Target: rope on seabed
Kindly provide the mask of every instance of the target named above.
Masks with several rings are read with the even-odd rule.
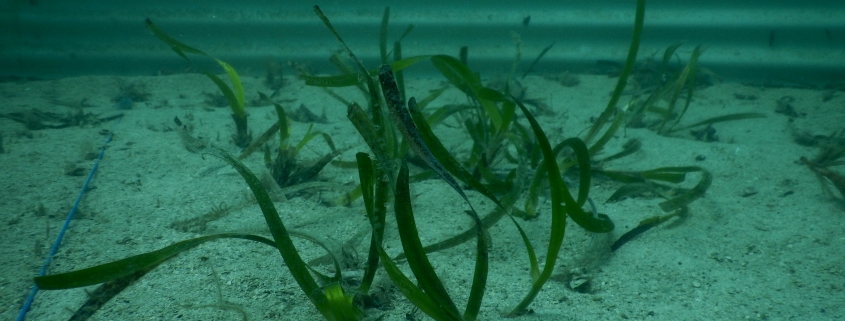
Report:
[[[88,175],[73,205],[68,214],[64,223],[45,260],[37,276],[41,276],[45,275],[47,269],[52,260],[52,258],[57,251],[63,237],[76,211],[78,206],[102,159],[107,145],[110,143],[114,135],[113,131],[111,131],[101,148],[98,157]],[[34,284],[15,321],[23,321],[38,291],[38,287]],[[116,119],[115,125],[120,122],[122,117]]]

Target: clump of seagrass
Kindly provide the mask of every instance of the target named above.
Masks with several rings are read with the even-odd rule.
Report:
[[[831,184],[839,192],[838,199],[845,199],[845,176],[832,168],[839,166],[845,165],[845,129],[824,139],[818,144],[821,149],[817,155],[811,159],[801,156],[800,161],[808,167],[818,178],[824,191],[829,195],[836,197],[834,193],[830,188]]]
[[[308,130],[302,140],[297,145],[291,145],[290,140],[290,126],[284,110],[280,105],[274,103],[279,119],[277,123],[279,134],[279,143],[275,159],[271,160],[269,147],[265,146],[265,164],[270,170],[272,177],[280,187],[286,187],[295,185],[314,180],[323,168],[335,158],[341,152],[336,149],[330,136],[324,133],[312,131],[313,125],[309,126]],[[317,136],[321,136],[329,147],[331,151],[312,163],[307,165],[298,161],[297,157],[302,148],[312,139]]]
[[[171,47],[179,56],[192,63],[186,53],[196,54],[210,58],[216,62],[224,71],[227,75],[231,84],[231,87],[224,82],[221,78],[206,70],[200,70],[218,87],[232,111],[231,116],[235,123],[236,127],[236,132],[232,137],[234,144],[239,147],[244,148],[250,145],[252,139],[252,135],[247,126],[247,116],[245,108],[244,90],[240,78],[234,68],[227,63],[204,52],[180,42],[165,33],[154,24],[150,19],[145,19],[145,26],[160,40]]]
[[[664,52],[662,63],[650,74],[654,80],[646,81],[647,85],[637,96],[644,95],[645,99],[636,98],[626,107],[621,111],[628,116],[627,126],[632,128],[645,127],[653,130],[659,134],[667,136],[685,130],[690,130],[690,134],[697,140],[710,142],[719,140],[715,129],[712,125],[723,122],[766,117],[760,113],[734,113],[706,119],[687,125],[678,126],[693,101],[693,94],[697,87],[697,77],[703,69],[698,64],[698,59],[704,50],[701,46],[695,47],[688,61],[679,72],[669,67],[670,63],[681,43],[667,47]]]

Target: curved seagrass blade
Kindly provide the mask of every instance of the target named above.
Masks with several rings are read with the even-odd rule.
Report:
[[[619,188],[607,201],[614,202],[628,196],[641,194],[645,192],[655,192],[663,197],[668,197],[661,190],[672,189],[668,186],[653,181],[660,181],[674,183],[682,183],[685,179],[687,173],[700,172],[702,177],[695,186],[659,204],[663,212],[673,212],[662,216],[656,216],[642,220],[638,226],[619,237],[611,246],[611,251],[614,251],[639,235],[675,216],[684,216],[688,211],[688,205],[702,196],[712,183],[712,174],[703,168],[696,166],[688,166],[684,167],[663,167],[641,172],[600,172],[614,180],[629,183]]]
[[[627,84],[628,77],[633,70],[641,40],[644,21],[645,9],[645,0],[637,0],[634,26],[633,33],[626,61],[610,100],[604,111],[596,120],[594,124],[589,131],[584,137],[585,142],[590,143],[611,117],[617,108],[616,106]],[[597,143],[590,149],[596,152],[603,146]]]
[[[145,19],[145,25],[156,37],[169,46],[181,57],[190,62],[192,62],[185,53],[191,53],[205,56],[214,60],[224,69],[232,84],[231,90],[220,78],[208,71],[203,70],[202,72],[213,81],[221,91],[232,109],[233,113],[239,117],[245,118],[245,102],[243,88],[238,75],[234,69],[229,64],[210,55],[200,50],[187,45],[173,38],[157,27],[150,19]]]
[[[682,172],[692,172],[696,171],[701,172],[702,176],[698,184],[687,192],[659,204],[660,207],[664,212],[668,212],[682,208],[694,201],[703,196],[706,191],[711,185],[713,176],[709,171],[697,166],[690,166],[688,167],[664,168],[664,170],[674,170]]]
[[[114,280],[131,275],[139,271],[153,268],[183,252],[206,242],[223,238],[238,238],[256,241],[275,246],[271,240],[258,236],[246,234],[218,234],[191,239],[176,243],[161,249],[85,269],[65,273],[36,277],[35,282],[39,289],[48,290],[68,289],[93,285]]]
[[[472,284],[465,312],[461,314],[440,280],[430,262],[420,240],[413,213],[410,198],[408,169],[406,164],[402,162],[397,180],[396,191],[396,197],[394,205],[396,221],[403,249],[410,267],[418,283],[413,283],[397,266],[393,259],[388,256],[380,242],[374,242],[385,270],[393,282],[410,301],[422,311],[436,320],[458,321],[465,320],[475,320],[478,314],[486,285],[488,266],[488,243],[486,237],[478,237],[476,261]],[[380,228],[376,222],[372,222],[374,229]],[[369,195],[364,198],[369,199]]]
[[[685,206],[703,196],[712,183],[712,174],[704,168],[696,166],[683,166],[679,167],[663,167],[640,172],[606,171],[595,171],[610,178],[627,184],[615,192],[608,200],[610,202],[617,201],[627,196],[639,194],[643,192],[658,191],[661,189],[669,189],[669,187],[659,184],[653,181],[660,181],[677,184],[685,181],[687,173],[697,172],[701,172],[701,178],[697,184],[691,189],[671,198],[665,197],[667,201],[661,202],[659,205],[664,212],[669,212]]]
[[[615,251],[631,240],[640,235],[675,216],[684,216],[688,211],[688,207],[684,206],[669,215],[651,217],[643,220],[638,225],[638,226],[619,237],[610,247],[611,251]]]
[[[484,185],[470,173],[460,165],[458,161],[452,156],[433,132],[424,116],[416,106],[415,98],[410,98],[408,105],[408,109],[413,120],[418,130],[420,137],[431,152],[432,154],[447,171],[474,189],[478,191],[491,200],[503,209],[508,210],[501,203],[497,197]]]
[[[531,127],[543,156],[543,168],[547,173],[551,198],[552,218],[548,249],[544,266],[538,275],[534,276],[532,262],[532,285],[530,291],[521,302],[508,313],[512,316],[523,314],[551,275],[561,248],[566,228],[566,216],[568,215],[578,224],[588,230],[595,232],[609,232],[613,230],[614,224],[605,214],[599,214],[594,217],[583,211],[578,203],[570,194],[563,182],[556,159],[556,155],[542,129],[536,120],[522,103],[514,97],[510,98],[519,106]],[[589,171],[589,153],[583,141],[577,138],[571,138],[560,143],[573,149],[580,169]],[[589,183],[583,181],[585,175],[582,175],[581,190],[579,194],[579,199],[587,199],[589,188]],[[523,237],[530,254],[533,250],[527,238]]]
[[[275,242],[259,236],[244,234],[217,234],[184,241],[172,245],[159,250],[100,265],[85,269],[59,274],[37,277],[34,282],[41,290],[52,290],[67,289],[103,283],[89,294],[89,298],[73,315],[69,320],[85,321],[109,301],[142,277],[166,261],[173,258],[178,254],[206,242],[224,238],[236,238],[247,239],[270,245],[275,247]]]
[[[234,137],[236,145],[243,148],[248,147],[252,138],[251,133],[248,132],[247,121],[247,116],[245,112],[245,102],[243,86],[237,73],[231,65],[200,50],[187,45],[168,35],[154,24],[150,19],[145,19],[145,26],[160,40],[171,47],[176,53],[187,61],[192,62],[185,53],[191,53],[206,56],[214,60],[224,71],[227,75],[232,86],[231,88],[219,77],[207,70],[201,70],[220,90],[226,99],[232,111],[232,116],[236,126],[236,134]]]
[[[266,222],[285,264],[299,286],[310,300],[325,318],[329,320],[360,320],[363,316],[363,312],[353,305],[351,296],[344,294],[342,290],[331,284],[325,288],[320,288],[294,245],[289,233],[282,221],[268,193],[257,176],[248,169],[244,164],[221,149],[215,147],[213,155],[219,157],[232,166],[242,177],[249,186],[262,212]],[[338,272],[339,267],[335,266]]]
[[[460,313],[431,265],[420,241],[411,206],[407,165],[403,163],[400,168],[399,175],[397,179],[395,207],[396,219],[403,248],[407,256],[408,263],[424,293],[447,315],[456,320],[460,320]]]

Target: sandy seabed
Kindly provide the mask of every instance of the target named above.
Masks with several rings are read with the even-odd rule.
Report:
[[[713,182],[705,197],[691,204],[688,216],[659,225],[611,253],[610,244],[645,218],[663,214],[657,205],[662,199],[634,198],[612,203],[604,202],[621,184],[595,177],[590,195],[616,223],[616,231],[602,235],[590,234],[570,223],[555,273],[531,306],[533,313],[515,320],[845,320],[845,207],[840,199],[824,192],[816,176],[798,158],[815,156],[820,150],[796,143],[796,135],[831,135],[845,125],[845,94],[793,88],[766,88],[723,82],[698,91],[683,124],[738,111],[763,113],[768,117],[716,124],[718,142],[696,141],[685,131],[667,138],[647,129],[621,129],[606,147],[605,156],[633,137],[642,141],[641,151],[606,165],[609,170],[643,170],[667,166],[702,166],[713,173]],[[219,159],[187,150],[173,117],[194,128],[192,135],[238,153],[230,138],[235,129],[227,108],[212,107],[204,101],[219,91],[202,74],[140,77],[90,76],[55,80],[0,83],[1,114],[35,111],[67,114],[80,111],[104,117],[123,113],[121,120],[89,125],[31,130],[11,119],[0,118],[4,152],[0,156],[0,319],[13,320],[30,290],[33,280],[95,161],[91,158],[110,133],[115,133],[48,272],[52,274],[79,269],[162,248],[176,242],[205,234],[236,232],[269,235],[258,207],[249,201],[250,192],[243,180]],[[222,304],[237,306],[252,320],[318,320],[318,313],[295,283],[274,248],[242,240],[221,240],[199,246],[158,267],[105,305],[94,317],[99,320],[241,320],[238,310],[220,308]],[[320,205],[320,201],[340,197],[357,183],[357,170],[328,165],[318,178],[339,188],[295,195],[275,203],[287,227],[339,244],[350,244],[362,264],[349,267],[344,275],[360,281],[369,241],[356,236],[369,228],[360,199],[348,207]],[[552,110],[537,117],[553,143],[581,134],[605,107],[616,78],[582,74],[578,86],[566,87],[540,76],[523,79],[529,97],[543,100]],[[489,280],[479,320],[497,320],[527,292],[530,280],[528,259],[516,228],[506,219],[489,230],[493,236]],[[412,184],[414,208],[424,243],[433,243],[471,227],[463,200],[443,181],[432,179]],[[329,122],[314,124],[314,129],[329,134],[342,152],[336,160],[354,161],[356,152],[369,152],[346,117],[346,107],[318,88],[306,87],[300,80],[290,79],[277,98],[289,111],[304,105],[319,115],[324,111]],[[472,242],[430,256],[434,265],[459,307],[466,303],[475,255]],[[39,292],[26,319],[30,320],[64,320],[82,305],[90,288]],[[369,316],[403,321],[409,313],[424,319],[380,271],[374,288],[386,299],[383,308],[366,310]],[[457,129],[459,125],[453,118],[433,129],[459,159],[471,149],[471,141]],[[550,210],[545,198],[538,219],[520,222],[544,258]],[[256,137],[277,120],[273,106],[247,107],[251,127]],[[114,100],[122,88],[134,84],[150,94],[128,110],[116,110]],[[196,230],[174,228],[173,224],[222,208],[230,208],[231,213]],[[441,79],[419,79],[407,74],[407,94],[421,97],[444,83]],[[329,151],[322,139],[314,139],[298,155],[303,161],[315,160]],[[385,245],[390,254],[401,251],[393,217],[389,217]],[[256,90],[269,92],[260,78],[243,77],[248,102],[257,98]],[[466,96],[451,88],[431,105],[466,103]],[[296,241],[306,260],[325,254],[311,243]],[[797,115],[776,113],[777,101],[788,95]],[[267,172],[259,152],[244,161],[257,174]],[[480,212],[490,211],[493,205],[475,192],[466,191]],[[335,90],[349,100],[365,102],[360,92],[349,88]],[[310,124],[293,122],[292,139],[302,137]],[[571,278],[589,278],[587,290],[570,289]],[[691,173],[683,186],[692,187],[699,177]]]

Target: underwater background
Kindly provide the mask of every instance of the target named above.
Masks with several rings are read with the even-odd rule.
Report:
[[[3,0],[0,4],[0,262],[0,318],[24,320],[317,320],[327,315],[316,296],[338,311],[332,292],[339,287],[357,312],[337,319],[424,320],[428,319],[531,320],[836,320],[845,318],[845,55],[845,6],[839,1],[427,1],[179,1]],[[289,270],[296,265],[276,248],[223,233],[279,239],[266,215],[268,203],[280,217],[320,294],[305,295],[302,278]],[[129,265],[32,287],[36,275],[60,275],[163,249],[183,241],[208,238],[143,269]],[[413,230],[423,246],[464,234],[472,236],[424,256],[431,264],[396,256],[415,252]],[[436,300],[453,301],[442,312],[431,311],[405,291],[414,288]],[[382,64],[389,64],[397,76],[399,109],[395,110]],[[403,285],[382,263],[389,257],[411,281]],[[367,197],[375,197],[387,208],[384,223],[375,223],[379,205]],[[256,174],[255,186],[235,167],[227,159]],[[345,45],[314,12],[317,4]],[[514,309],[533,289],[538,290],[525,309]],[[414,228],[401,216],[412,203]],[[366,120],[355,120],[353,104],[359,104]],[[553,157],[544,153],[543,137],[555,148]],[[486,280],[479,280],[479,261],[488,266]],[[547,251],[558,236],[563,238],[559,251]],[[366,168],[359,153],[367,153],[375,165]],[[407,104],[413,120],[396,116]],[[637,27],[638,4],[643,4],[641,32]],[[419,273],[431,266],[436,282]],[[361,127],[371,126],[377,137],[369,137]],[[370,170],[376,183],[361,183]]]

